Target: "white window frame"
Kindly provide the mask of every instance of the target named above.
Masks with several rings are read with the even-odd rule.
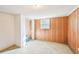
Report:
[[[40,22],[40,28],[43,29],[50,29],[50,20],[48,19],[41,19]]]

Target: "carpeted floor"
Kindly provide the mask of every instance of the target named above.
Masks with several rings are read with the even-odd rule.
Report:
[[[27,43],[26,48],[18,48],[10,51],[2,52],[5,54],[73,54],[73,53],[67,45],[53,42],[42,41],[36,40],[32,40],[28,42]]]

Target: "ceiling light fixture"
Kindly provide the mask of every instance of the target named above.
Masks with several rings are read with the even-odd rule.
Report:
[[[37,9],[43,7],[40,5],[33,5],[33,8]]]

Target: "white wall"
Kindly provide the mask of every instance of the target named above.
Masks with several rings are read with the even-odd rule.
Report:
[[[14,26],[15,24],[15,41],[17,46],[21,47],[21,25],[20,27],[21,24],[20,15],[15,15]]]
[[[32,25],[31,23],[32,27],[32,39],[35,39],[35,20],[32,20]]]
[[[27,30],[26,32],[26,28],[24,28],[28,26],[29,25],[25,26],[26,25],[25,16],[21,15],[15,15],[4,13],[0,13],[0,50],[4,49],[14,44],[15,44],[20,47],[24,47],[25,42],[24,44],[25,37],[27,33],[28,29]]]
[[[13,44],[15,44],[15,29],[14,20],[14,16],[10,14],[2,13],[0,13],[0,50],[1,50],[10,46]]]
[[[20,15],[21,19],[20,17],[21,23],[20,27],[21,25],[21,47],[25,47],[26,45],[25,46],[26,42],[25,43],[26,35],[26,30],[25,26],[26,22],[25,20],[26,20],[24,15]]]
[[[16,15],[15,18],[15,35],[16,45],[20,47],[25,47],[26,41],[25,43],[26,36],[26,32],[27,34],[26,30],[27,26],[26,28],[26,20],[24,15]]]
[[[26,35],[29,35],[29,31],[30,29],[29,24],[30,26],[30,20],[29,19],[25,19],[26,25],[25,23]]]

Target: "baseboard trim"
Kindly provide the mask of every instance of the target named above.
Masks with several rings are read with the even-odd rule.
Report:
[[[0,50],[0,52],[4,52],[5,51],[14,49],[18,47],[16,44],[12,44],[14,45],[11,45],[8,47]]]

